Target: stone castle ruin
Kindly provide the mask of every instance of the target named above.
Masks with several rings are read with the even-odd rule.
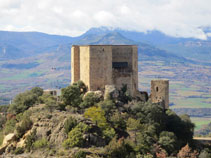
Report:
[[[99,90],[104,91],[106,85],[114,85],[117,89],[121,89],[122,85],[127,85],[127,88],[131,96],[136,97],[144,93],[138,92],[138,49],[136,45],[80,45],[82,46],[77,45],[73,45],[71,49],[71,79],[72,83],[76,82],[79,80],[83,81],[88,87],[88,91],[95,91]],[[152,81],[151,96],[152,102],[164,102],[166,108],[168,108],[169,99],[168,82],[160,80]]]

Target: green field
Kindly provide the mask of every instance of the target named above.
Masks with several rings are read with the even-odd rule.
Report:
[[[206,125],[210,123],[211,122],[211,118],[207,118],[197,117],[191,117],[191,121],[195,124],[195,131],[199,130],[203,125]]]

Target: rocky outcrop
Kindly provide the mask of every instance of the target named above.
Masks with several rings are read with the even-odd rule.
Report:
[[[87,96],[89,93],[94,93],[96,97],[100,99],[103,98],[103,92],[99,90],[97,91],[90,91],[86,92],[84,96],[83,97],[83,98]]]
[[[2,144],[0,148],[0,154],[4,153],[6,149],[7,148],[11,145],[9,144],[13,144],[12,143],[16,138],[15,134],[13,133],[11,133],[5,136]]]
[[[113,99],[118,98],[119,93],[115,86],[113,85],[105,85],[104,99],[106,100],[107,99],[112,98]]]

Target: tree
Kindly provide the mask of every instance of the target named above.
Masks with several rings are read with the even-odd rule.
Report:
[[[105,112],[99,107],[93,106],[95,107],[91,107],[89,108],[85,111],[84,115],[86,118],[90,118],[92,121],[93,122],[99,127],[102,129],[105,129],[109,126],[106,120],[105,116]]]
[[[64,125],[65,133],[67,134],[78,124],[76,119],[70,116],[65,122]]]
[[[133,132],[134,133],[135,143],[137,146],[137,132],[139,132],[142,127],[139,120],[133,119],[134,118],[129,118],[127,121],[127,130]]]
[[[62,89],[62,93],[61,95],[62,99],[66,105],[70,105],[76,107],[78,107],[82,101],[81,92],[79,87],[77,86],[79,85],[74,84],[72,85],[71,85],[67,87]]]
[[[115,103],[112,101],[114,100],[108,99],[105,100],[98,103],[98,106],[102,108],[101,109],[105,112],[105,116],[107,119],[111,116],[112,112],[116,109]]]
[[[38,97],[43,95],[43,89],[39,87],[35,87],[31,89],[31,92],[37,96],[38,96]]]
[[[43,94],[43,90],[41,88],[37,87],[34,88],[33,87],[30,91],[26,91],[23,93],[18,94],[14,99],[12,105],[9,106],[9,111],[13,113],[17,113],[15,114],[21,113],[28,109],[28,108],[32,106],[36,103],[38,102],[38,98]]]
[[[133,152],[134,154],[134,151],[132,147],[127,143],[125,142],[124,138],[120,138],[118,141],[115,136],[106,147],[105,150],[106,148],[106,156],[107,154],[109,158],[128,158],[132,156],[130,156]]]
[[[191,149],[188,144],[186,146],[181,149],[177,155],[178,158],[197,158],[198,153],[195,151],[192,152]]]
[[[127,84],[123,84],[120,90],[119,89],[119,93],[118,100],[126,104],[127,103],[130,101],[132,101],[132,98],[129,93],[127,88]]]
[[[24,119],[23,117],[22,123],[21,121],[20,125],[18,125],[16,129],[17,133],[17,138],[21,138],[25,133],[27,130],[31,129],[33,123],[30,119],[29,117],[25,117]]]
[[[123,118],[121,114],[119,112],[115,112],[111,117],[110,121],[112,122],[115,129],[122,130],[124,131],[125,130],[127,125],[126,124],[125,118]]]
[[[82,123],[80,123],[68,133],[68,139],[64,141],[63,145],[64,145],[65,148],[80,147],[84,146],[83,145],[85,140],[84,141],[83,134],[85,134],[89,129],[88,125],[85,124],[81,122]]]
[[[80,105],[80,107],[84,109],[85,108],[87,108],[93,106],[98,102],[101,100],[92,92],[91,92],[87,94],[86,94],[83,99],[83,101]]]
[[[85,117],[91,119],[93,123],[95,123],[102,131],[102,132],[106,139],[108,141],[115,136],[115,131],[110,125],[107,121],[105,116],[105,112],[99,107],[94,107],[96,106],[92,107],[91,107],[86,110],[84,114]]]
[[[167,117],[166,122],[166,130],[174,133],[178,140],[178,147],[180,148],[186,144],[189,143],[191,143],[193,135],[194,129],[194,125],[191,121],[189,116],[187,115],[183,115],[179,116],[171,110],[167,110],[166,113]]]
[[[161,146],[163,148],[169,153],[167,154],[170,154],[174,152],[176,147],[176,141],[177,139],[173,132],[164,131],[160,133],[159,140],[158,142]]]

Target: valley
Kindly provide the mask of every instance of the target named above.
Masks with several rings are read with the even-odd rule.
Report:
[[[199,62],[195,59],[175,55],[176,50],[173,54],[166,49],[160,49],[161,45],[157,47],[141,42],[135,38],[131,41],[132,33],[127,35],[124,31],[122,36],[120,32],[101,32],[96,30],[94,31],[89,31],[83,35],[74,39],[75,38],[40,35],[39,33],[39,38],[42,42],[38,40],[37,45],[30,45],[26,48],[33,47],[37,47],[37,50],[43,50],[39,52],[35,51],[31,54],[25,55],[25,57],[17,56],[13,58],[9,55],[1,54],[0,63],[0,105],[7,104],[15,95],[33,87],[38,86],[45,89],[54,88],[62,88],[69,85],[71,76],[70,69],[70,49],[72,44],[137,44],[139,47],[139,90],[150,92],[150,82],[152,79],[163,78],[170,80],[170,108],[180,114],[187,113],[192,117],[192,121],[196,123],[196,129],[198,129],[205,124],[208,124],[211,120],[211,115],[210,110],[206,110],[206,108],[211,108],[211,66],[209,62],[202,62],[201,57]],[[33,44],[36,40],[28,37]],[[28,54],[25,47],[21,46],[24,48],[24,54]],[[3,37],[0,40],[3,44]],[[201,109],[195,112],[194,109]],[[39,43],[47,43],[47,45],[41,44]],[[198,112],[200,117],[196,117]]]

